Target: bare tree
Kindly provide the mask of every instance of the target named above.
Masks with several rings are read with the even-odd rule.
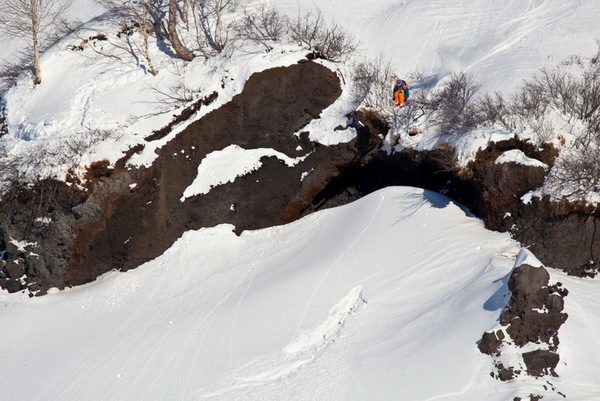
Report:
[[[127,19],[131,20],[135,27],[138,28],[143,38],[143,42],[142,46],[137,46],[136,51],[144,56],[150,65],[149,66],[150,72],[154,74],[149,51],[148,40],[151,35],[151,27],[159,41],[165,39],[171,44],[171,46],[178,57],[186,61],[190,61],[194,59],[195,55],[182,41],[179,34],[179,15],[182,15],[182,20],[187,24],[187,11],[189,0],[128,0],[124,2],[119,0],[95,0],[100,4],[118,15]]]
[[[237,5],[238,0],[195,0],[197,20],[196,24],[198,28],[198,39],[200,47],[202,48],[202,42],[206,43],[213,51],[220,53],[224,50],[229,38],[229,27],[225,21],[225,13]]]
[[[26,38],[30,40],[30,44],[33,50],[34,84],[39,84],[42,80],[42,75],[40,63],[40,49],[46,44],[51,32],[58,28],[69,4],[63,0],[4,0],[4,4],[0,16],[0,32],[9,36]]]
[[[152,75],[156,76],[158,72],[154,66],[149,46],[149,40],[152,34],[150,16],[146,7],[138,7],[132,3],[127,3],[123,6],[127,8],[126,9],[132,22],[137,26],[143,42],[139,45],[135,40],[131,41],[131,46],[146,59],[148,66],[148,70]]]
[[[169,0],[169,8],[168,17],[167,34],[169,41],[177,55],[182,59],[186,61],[192,61],[195,57],[194,53],[190,49],[184,45],[179,36],[178,31],[178,9],[177,0]],[[184,5],[187,4],[184,0]]]
[[[181,18],[183,23],[187,26],[189,23],[189,18],[190,2],[193,0],[182,0],[181,11]]]
[[[241,37],[246,38],[265,47],[266,52],[270,52],[273,48],[271,44],[280,40],[283,36],[288,25],[287,18],[283,15],[273,6],[268,6],[251,13],[245,12],[243,17],[236,25],[236,29]]]

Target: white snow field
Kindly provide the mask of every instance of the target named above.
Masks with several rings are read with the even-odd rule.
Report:
[[[112,272],[87,285],[31,299],[24,295],[1,294],[2,359],[1,392],[6,400],[396,400],[460,399],[465,400],[507,400],[519,389],[490,378],[492,360],[478,351],[476,345],[483,332],[495,326],[505,292],[501,281],[510,272],[518,246],[508,236],[485,230],[480,220],[468,216],[462,208],[440,195],[419,189],[395,187],[382,190],[352,204],[317,213],[289,225],[248,232],[236,237],[228,225],[187,233],[161,257],[127,273]]]
[[[145,59],[131,53],[128,43],[116,35],[120,28],[119,23],[102,19],[91,22],[50,49],[42,58],[42,83],[34,88],[26,76],[6,94],[7,122],[10,134],[1,140],[13,154],[37,152],[38,148],[63,149],[67,141],[79,138],[90,143],[89,152],[77,156],[77,162],[85,164],[104,158],[114,163],[129,148],[143,141],[144,137],[167,123],[178,108],[165,94],[182,95],[173,88],[185,88],[187,94],[197,99],[216,91],[220,95],[213,104],[200,110],[196,119],[225,103],[242,90],[245,82],[252,73],[272,67],[294,64],[308,52],[296,46],[282,45],[266,55],[259,47],[243,49],[225,57],[206,59],[199,57],[187,64],[172,58],[155,48],[152,58],[158,72],[157,76],[150,75]],[[482,93],[497,91],[507,94],[543,67],[554,67],[573,54],[590,58],[595,52],[600,34],[600,3],[596,0],[508,0],[500,2],[496,0],[378,0],[322,0],[317,3],[327,21],[341,25],[360,42],[360,54],[373,58],[379,55],[393,63],[399,76],[420,72],[438,82],[455,72],[463,71],[473,76]],[[514,134],[496,131],[475,133],[473,140],[455,144],[462,160],[468,157],[492,138],[497,140]],[[279,0],[270,2],[292,18],[307,10],[316,10],[312,1]],[[325,117],[334,121],[324,125],[334,127],[346,121],[342,116],[355,107],[346,93]],[[329,130],[323,134],[323,123],[307,127],[313,140],[328,144],[351,140],[353,136],[337,137],[340,132]],[[78,0],[71,12],[82,18],[102,12],[92,0]],[[154,150],[173,137],[147,144],[143,155],[132,160],[138,164],[148,164],[155,158]],[[72,160],[50,162],[46,167],[61,179]],[[81,39],[105,33],[108,41],[91,40],[82,52],[69,50],[69,46],[81,44]],[[415,148],[432,147],[440,138],[424,136],[420,143],[411,143]],[[99,143],[94,140],[98,130],[110,130],[114,135]],[[259,8],[265,1],[248,0],[237,10]],[[351,74],[348,65],[329,65],[347,79]],[[111,56],[101,55],[91,50],[92,43],[96,50]],[[8,44],[2,53],[12,54]]]
[[[464,71],[472,75],[485,91],[510,92],[525,79],[543,67],[553,67],[567,56],[574,53],[592,55],[596,48],[596,40],[600,38],[600,2],[593,0],[566,0],[562,1],[544,0],[388,0],[367,1],[363,0],[322,0],[318,2],[291,0],[278,0],[270,2],[286,10],[289,15],[296,16],[299,11],[314,8],[315,4],[324,11],[326,16],[355,35],[362,43],[362,50],[371,57],[381,54],[399,68],[397,73],[402,75],[414,71],[437,75],[441,78],[456,71]]]
[[[483,332],[494,328],[507,296],[506,281],[519,246],[506,235],[484,230],[482,222],[442,195],[414,188],[394,187],[379,191],[351,204],[313,214],[292,224],[234,235],[230,225],[188,232],[162,256],[130,272],[110,272],[90,284],[32,299],[23,294],[0,294],[0,315],[2,363],[0,391],[4,400],[399,400],[508,400],[531,393],[544,395],[544,399],[563,399],[555,392],[542,389],[548,380],[571,400],[600,399],[597,377],[600,320],[594,315],[597,281],[558,276],[571,292],[566,299],[569,319],[561,331],[559,378],[519,378],[507,384],[491,378],[492,360],[475,347]]]
[[[485,230],[482,223],[444,196],[413,188],[386,188],[355,203],[315,214],[288,225],[234,235],[231,225],[188,232],[159,258],[127,273],[111,272],[87,285],[29,299],[25,294],[0,294],[0,401],[181,400],[309,400],[504,401],[539,393],[546,399],[581,401],[600,400],[600,339],[599,280],[571,278],[551,269],[551,276],[569,290],[564,306],[569,318],[560,330],[558,378],[520,377],[506,384],[490,377],[494,361],[476,349],[483,332],[494,328],[508,296],[505,283],[520,247],[507,236]],[[53,47],[42,57],[43,82],[35,88],[25,76],[6,94],[8,133],[1,142],[13,155],[59,149],[71,138],[87,137],[96,130],[112,130],[115,134],[95,144],[74,162],[85,164],[105,158],[113,162],[152,131],[166,124],[177,109],[158,93],[183,83],[198,99],[217,90],[219,99],[199,112],[195,119],[224,104],[241,91],[251,73],[297,62],[307,51],[287,44],[270,53],[240,52],[206,61],[200,57],[186,66],[156,50],[152,57],[160,73],[155,77],[123,47],[106,45],[102,50],[119,57],[120,61],[86,50],[77,53],[66,48],[81,41],[73,35]],[[400,76],[417,70],[441,79],[459,70],[472,74],[484,91],[510,92],[542,67],[553,67],[571,54],[591,56],[600,37],[600,0],[319,0],[325,16],[354,34],[370,58],[381,54],[392,61]],[[206,159],[199,169],[200,176],[182,197],[203,192],[259,167],[254,152],[228,147]],[[337,137],[333,130],[354,106],[347,92],[308,127],[312,139],[326,145],[351,140],[353,136]],[[455,145],[462,161],[490,139],[513,136],[504,132],[476,132]],[[156,149],[177,134],[184,124],[162,140],[152,142],[132,161],[141,165],[152,162]],[[311,0],[270,1],[290,16],[315,5]],[[103,19],[90,22],[79,35],[86,37],[102,31],[115,34],[116,26]],[[88,18],[101,12],[91,1],[78,0],[74,13]],[[72,161],[48,160],[45,168],[61,179]],[[19,44],[1,39],[0,55],[8,58]],[[513,152],[498,160],[530,164],[534,161]],[[422,135],[411,146],[424,149],[439,139]],[[347,78],[346,66],[325,63]],[[223,170],[228,155],[238,161]]]

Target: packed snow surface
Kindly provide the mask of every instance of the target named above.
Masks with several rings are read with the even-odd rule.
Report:
[[[509,163],[511,162],[524,165],[538,167],[547,168],[548,166],[544,163],[538,160],[527,157],[524,152],[518,149],[514,149],[507,151],[503,152],[495,161],[496,164]]]
[[[3,396],[11,400],[301,400],[482,400],[507,400],[534,392],[554,400],[556,393],[542,390],[543,381],[523,377],[507,384],[491,378],[492,360],[475,347],[483,332],[494,327],[508,293],[505,283],[519,248],[509,236],[485,230],[481,221],[444,196],[416,188],[392,187],[372,194],[352,204],[316,213],[291,224],[234,235],[229,225],[188,232],[161,257],[127,273],[109,272],[93,283],[31,299],[24,295],[0,294],[3,367],[1,382]],[[600,320],[585,316],[592,305],[597,281],[581,281],[566,276],[559,279],[572,291],[566,302],[569,319],[561,333],[559,377],[548,379],[571,400],[589,400],[600,396],[595,374],[599,361],[578,339],[583,335],[588,346],[600,346],[597,336]],[[519,262],[536,264],[534,256],[521,252]]]
[[[234,181],[237,177],[242,176],[259,169],[262,165],[261,158],[269,156],[275,156],[289,166],[293,166],[302,161],[305,157],[291,158],[284,154],[271,149],[244,149],[237,145],[230,145],[224,149],[209,153],[198,167],[198,174],[196,178],[188,188],[184,192],[181,201],[199,194],[207,194],[213,187]]]
[[[475,345],[483,332],[496,324],[499,303],[489,299],[499,291],[505,296],[502,279],[510,272],[518,246],[507,236],[485,230],[481,222],[444,196],[414,188],[388,188],[347,206],[316,213],[292,224],[235,235],[229,225],[189,232],[161,257],[127,273],[110,272],[91,284],[35,298],[1,294],[0,324],[3,329],[3,394],[13,400],[145,400],[188,399],[243,400],[287,399],[304,400],[427,399],[461,393],[461,400],[477,400],[490,387],[499,393],[487,399],[507,400],[513,389],[490,378],[491,359],[478,351]]]

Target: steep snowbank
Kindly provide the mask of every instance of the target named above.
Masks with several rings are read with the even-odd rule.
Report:
[[[501,290],[501,280],[510,270],[518,246],[507,236],[486,231],[481,222],[441,195],[413,188],[388,188],[350,205],[320,212],[289,225],[248,232],[236,237],[228,225],[187,233],[162,256],[131,272],[106,274],[94,283],[34,299],[1,294],[0,324],[3,328],[4,392],[11,400],[120,399],[323,399],[352,400],[401,398],[415,400],[461,393],[460,400],[479,400],[484,392],[492,400],[508,400],[518,386],[503,386],[488,376],[491,361],[475,347],[482,332],[494,325],[500,310],[488,305],[491,295]],[[30,377],[36,377],[36,386],[30,385]]]
[[[592,334],[600,330],[600,321],[593,319],[598,281],[583,281],[552,271],[553,280],[561,280],[570,291],[565,310],[570,316],[561,334],[559,378],[535,379],[520,376],[508,384],[490,378],[492,360],[478,351],[476,344],[482,332],[494,327],[507,294],[505,283],[519,247],[508,236],[484,230],[481,222],[441,195],[418,189],[397,187],[382,190],[352,204],[314,214],[292,224],[235,235],[228,225],[186,233],[171,249],[157,259],[127,273],[112,272],[87,285],[30,299],[23,295],[0,294],[3,366],[2,393],[11,400],[96,400],[165,399],[262,400],[266,399],[331,400],[393,399],[506,400],[538,393],[550,400],[563,399],[556,391],[566,394],[569,400],[589,400],[600,396],[596,382],[598,364],[591,350],[598,341]]]

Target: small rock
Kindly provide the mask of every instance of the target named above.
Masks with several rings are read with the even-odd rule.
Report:
[[[504,332],[501,330],[494,332],[486,332],[484,333],[480,342],[478,346],[480,352],[490,355],[496,354],[505,336]]]
[[[564,308],[564,300],[561,295],[555,294],[551,294],[548,298],[547,302],[546,303],[546,308],[551,312],[562,312]]]

